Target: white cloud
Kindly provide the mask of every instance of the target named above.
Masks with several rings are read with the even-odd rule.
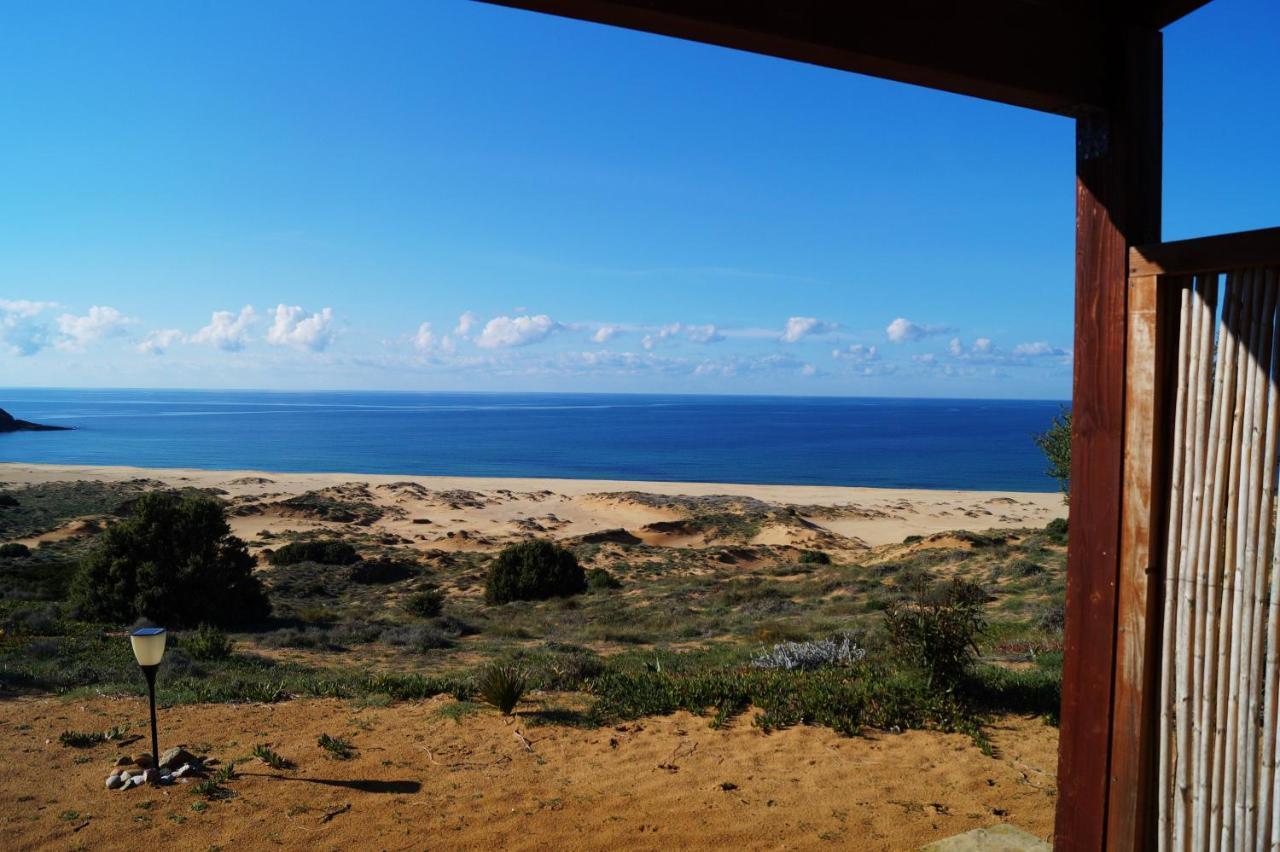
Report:
[[[455,348],[454,340],[448,335],[439,336],[433,332],[431,323],[423,322],[419,327],[413,339],[413,346],[421,352],[435,352],[452,353]]]
[[[809,335],[830,333],[838,328],[837,323],[823,321],[812,317],[792,317],[787,320],[785,328],[780,338],[783,343],[795,343]]]
[[[107,306],[92,306],[86,315],[81,316],[65,313],[58,318],[58,326],[61,337],[58,343],[59,348],[79,352],[89,344],[107,337],[119,336],[124,333],[126,327],[137,321],[123,315],[117,309]]]
[[[315,352],[324,351],[333,341],[337,332],[334,326],[334,315],[332,309],[327,307],[316,313],[308,315],[302,307],[279,304],[275,309],[273,322],[267,333],[266,339],[269,344],[280,346],[290,346]]]
[[[972,351],[978,354],[985,354],[990,353],[993,349],[993,343],[991,339],[983,337],[985,338],[977,338],[972,347]]]
[[[191,336],[190,340],[195,343],[208,344],[224,351],[241,351],[249,341],[248,329],[258,318],[253,306],[246,305],[237,315],[227,311],[217,311],[212,314],[210,323]]]
[[[922,354],[917,354],[912,356],[912,360],[918,363],[925,364],[933,364],[936,360],[936,356],[932,353],[926,353]]]
[[[610,325],[602,325],[591,336],[592,342],[602,344],[607,342],[618,334],[621,330],[618,326]]]
[[[641,344],[644,349],[648,351],[653,350],[656,344],[655,338],[651,335],[646,335],[641,339]]]
[[[24,318],[29,318],[43,312],[57,307],[58,303],[49,301],[15,300],[0,299],[0,313],[12,315]]]
[[[691,341],[697,343],[712,343],[721,341],[725,338],[719,332],[717,328],[714,324],[708,324],[704,325],[695,325],[685,327],[685,336]]]
[[[543,340],[559,328],[559,324],[546,315],[509,317],[501,316],[488,321],[476,339],[476,344],[483,348],[508,348],[529,345]]]
[[[876,345],[852,344],[842,349],[834,349],[831,356],[838,360],[848,360],[858,363],[864,363],[876,360],[879,355]]]
[[[473,329],[479,322],[479,317],[471,311],[465,311],[459,318],[453,333],[456,337],[463,338],[467,338]]]
[[[1040,357],[1063,356],[1068,353],[1064,350],[1053,346],[1046,341],[1035,341],[1016,345],[1013,350],[1013,355],[1021,357]]]
[[[818,372],[818,371],[815,365],[806,363],[801,367],[800,372],[801,376],[810,377],[815,376]]]
[[[178,329],[165,329],[151,332],[136,348],[139,353],[153,355],[162,355],[175,344],[184,340],[186,336]]]
[[[48,345],[51,339],[49,329],[45,323],[36,319],[42,312],[56,307],[56,303],[25,300],[0,300],[0,340],[12,354],[19,356],[32,356]]]
[[[899,317],[892,321],[886,329],[886,335],[891,342],[898,344],[917,340],[927,337],[948,332],[950,328],[943,325],[935,325],[921,324]]]
[[[964,347],[959,337],[951,339],[948,347],[950,354],[954,357],[961,357],[964,353]]]

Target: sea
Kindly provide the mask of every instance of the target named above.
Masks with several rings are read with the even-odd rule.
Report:
[[[0,461],[36,463],[277,471],[791,484],[936,489],[1052,491],[1057,488],[1033,439],[1064,407],[1061,401],[539,393],[281,392],[276,391],[0,389],[0,406],[22,420],[75,427],[74,431],[0,434]]]

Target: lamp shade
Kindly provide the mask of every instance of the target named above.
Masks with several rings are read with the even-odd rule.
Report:
[[[154,666],[160,663],[164,653],[166,642],[166,629],[158,627],[136,629],[130,636],[133,651],[140,666]]]

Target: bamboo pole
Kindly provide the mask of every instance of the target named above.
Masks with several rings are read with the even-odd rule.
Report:
[[[1184,850],[1191,834],[1188,816],[1191,779],[1190,773],[1192,684],[1193,668],[1189,651],[1193,636],[1195,604],[1195,566],[1202,500],[1205,417],[1202,388],[1208,352],[1204,344],[1205,309],[1202,286],[1198,280],[1192,287],[1191,386],[1188,393],[1191,404],[1188,414],[1188,423],[1191,428],[1185,479],[1189,486],[1184,493],[1183,535],[1179,557],[1181,567],[1178,590],[1177,633],[1177,646],[1182,652],[1175,655],[1175,789],[1173,801],[1173,849]]]
[[[1242,675],[1242,692],[1245,697],[1245,753],[1248,757],[1244,781],[1245,845],[1254,849],[1257,838],[1258,796],[1257,786],[1260,766],[1258,744],[1261,736],[1260,717],[1262,700],[1263,606],[1269,550],[1270,517],[1272,509],[1273,479],[1276,451],[1268,406],[1272,395],[1270,377],[1275,327],[1276,293],[1274,287],[1268,286],[1261,270],[1255,270],[1254,279],[1263,292],[1263,311],[1260,332],[1259,361],[1256,393],[1260,410],[1255,420],[1259,431],[1256,468],[1257,507],[1251,515],[1249,532],[1252,543],[1251,564],[1253,583],[1250,595],[1247,665]]]
[[[1263,672],[1261,762],[1260,775],[1257,779],[1258,803],[1256,848],[1267,849],[1277,835],[1274,825],[1274,795],[1276,731],[1276,642],[1280,635],[1280,572],[1276,571],[1274,560],[1280,545],[1273,536],[1275,506],[1277,442],[1280,438],[1280,296],[1277,292],[1276,270],[1266,270],[1265,286],[1277,305],[1271,328],[1271,363],[1267,383],[1267,435],[1266,458],[1263,468],[1266,478],[1263,492],[1260,535],[1264,541],[1271,541],[1271,550],[1261,556],[1262,568],[1270,568],[1270,593],[1267,597],[1266,660],[1257,655]]]
[[[1236,794],[1243,785],[1243,760],[1239,750],[1243,744],[1240,733],[1241,715],[1239,687],[1241,668],[1242,635],[1247,628],[1245,621],[1245,591],[1250,585],[1251,578],[1245,558],[1246,545],[1239,521],[1246,514],[1243,508],[1249,504],[1248,490],[1241,490],[1236,517],[1237,538],[1235,550],[1234,591],[1232,603],[1232,628],[1228,672],[1227,719],[1224,768],[1222,849],[1237,849],[1237,830],[1243,818],[1243,802]],[[1256,363],[1256,341],[1254,332],[1260,307],[1258,303],[1259,289],[1253,286],[1252,276],[1244,275],[1244,290],[1249,322],[1241,337],[1244,349],[1239,360],[1241,368],[1239,375],[1245,396],[1242,428],[1247,428],[1252,411],[1252,371]],[[1242,489],[1247,488],[1251,445],[1242,433],[1240,482]]]
[[[1223,587],[1219,602],[1219,638],[1214,669],[1216,682],[1214,738],[1211,774],[1212,778],[1208,848],[1217,849],[1221,840],[1223,820],[1227,731],[1228,664],[1233,624],[1233,602],[1235,585],[1235,524],[1227,524],[1224,554]],[[1224,354],[1224,369],[1228,370],[1233,379],[1232,407],[1232,455],[1229,485],[1227,517],[1234,518],[1238,508],[1239,494],[1240,433],[1242,428],[1243,398],[1239,392],[1243,355],[1240,351],[1242,337],[1246,324],[1244,317],[1246,302],[1243,283],[1234,272],[1227,279],[1228,311],[1224,316],[1224,333],[1220,344]]]
[[[1203,620],[1198,621],[1194,664],[1200,672],[1201,686],[1197,705],[1192,708],[1194,722],[1192,759],[1194,784],[1191,846],[1195,849],[1204,849],[1208,830],[1210,796],[1209,773],[1213,724],[1212,711],[1215,686],[1213,675],[1213,658],[1217,644],[1216,613],[1211,605],[1214,588],[1220,586],[1222,521],[1226,496],[1229,465],[1233,378],[1227,359],[1226,345],[1228,335],[1224,333],[1218,344],[1208,442],[1210,455],[1205,462],[1210,465],[1206,489],[1212,484],[1212,494],[1206,510],[1206,518],[1210,519],[1207,533],[1202,540],[1202,563],[1196,571],[1204,578],[1198,584]],[[1216,302],[1218,284],[1216,276],[1204,276],[1203,282],[1213,296],[1210,303]],[[1233,309],[1229,300],[1224,299],[1224,320]]]
[[[1172,788],[1171,741],[1173,726],[1172,690],[1173,660],[1176,650],[1173,642],[1179,575],[1179,559],[1183,510],[1186,433],[1190,363],[1191,313],[1191,285],[1189,281],[1181,283],[1177,367],[1169,504],[1169,517],[1166,535],[1165,578],[1165,595],[1163,603],[1159,757],[1158,812],[1158,848],[1163,852],[1171,848],[1171,792]]]

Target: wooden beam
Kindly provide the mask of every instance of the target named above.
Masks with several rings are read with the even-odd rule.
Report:
[[[1280,227],[1138,246],[1131,250],[1129,268],[1131,276],[1162,275],[1187,275],[1280,265]]]
[[[1124,850],[1141,849],[1143,838],[1154,837],[1154,800],[1158,758],[1159,690],[1165,518],[1168,512],[1168,465],[1172,417],[1171,389],[1175,381],[1179,312],[1178,287],[1160,286],[1157,275],[1129,279],[1124,454],[1124,483],[1117,610],[1116,657],[1110,775],[1108,849]]]
[[[1106,110],[1077,121],[1077,212],[1075,358],[1073,400],[1072,478],[1056,837],[1058,849],[1098,850],[1106,845],[1110,783],[1118,588],[1125,464],[1124,443],[1128,250],[1131,246],[1160,239],[1162,59],[1160,33],[1153,29],[1120,30],[1105,54],[1110,99]],[[1113,829],[1137,814],[1110,813]]]
[[[849,2],[845,0],[737,0],[483,0],[492,3],[666,35],[871,75],[1064,115],[1077,115],[1087,109],[1105,105],[1098,17],[1089,4],[989,0],[959,3],[934,0],[895,0],[891,2]]]

